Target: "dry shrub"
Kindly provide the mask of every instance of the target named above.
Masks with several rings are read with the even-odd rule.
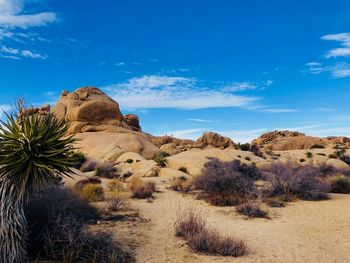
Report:
[[[150,181],[143,181],[142,179],[134,177],[131,181],[130,180],[129,186],[132,193],[132,197],[134,198],[138,198],[142,199],[151,198],[156,189],[155,183]]]
[[[112,179],[119,177],[118,171],[117,168],[110,164],[99,164],[96,169],[96,176],[98,177]]]
[[[193,184],[192,181],[183,176],[176,178],[172,181],[170,188],[174,190],[179,192],[183,192],[187,193],[187,192],[191,191],[192,185]]]
[[[208,200],[215,205],[234,205],[242,202],[242,199],[246,198],[248,194],[254,190],[254,180],[260,177],[260,171],[253,165],[249,166],[240,162],[238,159],[230,162],[223,162],[217,159],[212,159],[211,161],[205,164],[202,175],[197,178],[194,185],[199,189],[203,190],[207,195]]]
[[[167,166],[167,162],[166,157],[167,157],[171,156],[166,152],[160,152],[158,153],[153,156],[153,160],[161,167],[165,167]]]
[[[285,201],[291,201],[295,197],[306,200],[318,200],[327,199],[330,188],[330,184],[323,179],[319,169],[311,165],[307,165],[303,166],[297,163],[290,161],[285,163],[281,162],[273,162],[264,174],[266,180],[270,183],[271,187],[268,193],[269,196],[278,196]]]
[[[85,172],[90,172],[95,170],[97,165],[97,163],[90,160],[85,161],[82,165],[81,164],[80,171]]]
[[[85,155],[81,152],[79,151],[75,151],[77,152],[72,152],[72,157],[74,160],[74,168],[79,169],[86,160],[87,159]]]
[[[110,191],[116,192],[120,192],[125,191],[124,185],[123,184],[120,180],[116,179],[113,179],[107,182],[107,189]]]
[[[188,174],[188,169],[185,167],[181,167],[179,168],[178,169],[178,170],[184,173]]]
[[[175,223],[175,230],[176,236],[180,236],[186,239],[189,245],[193,250],[201,253],[205,253],[214,255],[229,256],[237,257],[239,256],[243,256],[247,251],[245,243],[241,240],[238,240],[232,237],[223,237],[219,234],[217,230],[213,229],[207,227],[207,223],[199,213],[192,208],[187,208],[180,214],[178,219]]]
[[[75,183],[74,188],[75,190],[80,191],[82,188],[88,184],[101,184],[101,180],[97,178],[86,178],[88,179],[79,180],[79,181]]]
[[[106,200],[108,208],[111,211],[118,211],[126,207],[127,203],[127,197],[123,194],[116,194],[112,197],[110,197]]]
[[[132,262],[132,258],[117,247],[109,235],[105,233],[92,234],[84,230],[85,223],[91,220],[95,221],[99,219],[97,211],[85,201],[81,200],[72,192],[63,188],[51,187],[37,195],[32,196],[25,211],[29,226],[28,253],[31,262],[62,262],[66,263],[77,262],[109,262]]]
[[[283,201],[281,200],[279,199],[281,198],[275,197],[269,197],[265,199],[264,202],[270,207],[278,208],[283,207],[285,206]]]
[[[261,203],[259,202],[247,202],[240,205],[236,206],[235,210],[239,213],[245,215],[249,217],[268,218],[268,216],[267,212],[261,209]]]
[[[348,177],[344,175],[338,175],[330,177],[328,179],[331,185],[331,192],[335,193],[339,193],[346,194],[350,193],[350,177]]]
[[[104,199],[104,191],[103,187],[100,186],[95,184],[87,184],[79,191],[77,191],[78,194],[80,198],[88,202],[94,202],[103,201]]]

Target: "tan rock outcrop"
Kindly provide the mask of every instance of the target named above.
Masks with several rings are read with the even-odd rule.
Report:
[[[204,145],[218,147],[226,148],[230,146],[234,146],[234,143],[230,138],[226,137],[214,132],[205,132],[201,137],[197,139],[197,142],[204,144]]]
[[[137,115],[133,114],[128,114],[124,116],[125,122],[133,129],[131,130],[137,131],[141,131],[141,127],[139,123],[139,119]]]
[[[257,138],[258,139],[253,140],[251,144],[263,149],[268,150],[281,151],[290,150],[305,149],[322,148],[326,147],[328,143],[327,141],[321,138],[314,137],[308,136],[302,133],[291,131],[276,131],[272,132],[266,133]]]

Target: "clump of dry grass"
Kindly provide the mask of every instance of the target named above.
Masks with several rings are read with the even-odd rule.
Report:
[[[112,179],[107,182],[107,188],[109,191],[113,191],[114,193],[114,191],[119,192],[125,191],[125,188],[123,184],[120,180],[116,179]]]
[[[75,183],[74,188],[76,191],[80,191],[82,188],[88,184],[101,184],[101,180],[97,178],[86,178],[88,179],[79,180],[79,181]]]
[[[193,182],[185,177],[183,176],[176,178],[171,182],[171,184],[170,188],[176,191],[181,192],[187,193],[187,192],[191,191],[192,185],[193,187]]]
[[[97,163],[90,160],[87,160],[81,165],[80,170],[80,171],[85,172],[90,172],[95,170],[97,165]]]
[[[236,206],[235,210],[239,213],[245,215],[249,217],[266,218],[268,218],[268,213],[261,208],[261,203],[259,202],[247,202]]]
[[[208,227],[206,222],[200,214],[192,208],[187,208],[180,214],[178,219],[175,223],[175,231],[176,235],[185,238],[187,241],[189,246],[196,252],[205,253],[213,255],[230,256],[236,257],[245,255],[247,253],[247,249],[245,243],[241,240],[236,239],[232,237],[222,237],[217,230]]]
[[[123,209],[126,208],[127,204],[127,198],[125,195],[125,194],[118,193],[113,196],[108,198],[107,197],[106,203],[107,201],[107,206],[110,211],[118,211]]]
[[[94,202],[103,201],[104,199],[104,191],[103,187],[100,186],[95,184],[86,184],[83,188],[77,191],[77,195],[78,194],[80,198],[88,202]]]
[[[156,186],[154,182],[148,181],[144,181],[141,179],[136,177],[132,179],[129,184],[129,187],[132,193],[132,197],[134,198],[138,198],[142,199],[151,198],[156,190]]]
[[[105,178],[109,179],[113,179],[119,177],[118,171],[117,168],[110,164],[100,164],[96,167],[96,171],[95,172],[97,177]]]
[[[331,187],[331,192],[335,193],[339,193],[346,194],[350,193],[350,177],[343,175],[336,175],[328,178],[329,183],[330,181]]]

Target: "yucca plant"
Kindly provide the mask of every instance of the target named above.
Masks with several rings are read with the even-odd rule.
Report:
[[[12,262],[19,263],[27,261],[26,247],[27,229],[27,222],[24,213],[24,207],[30,195],[34,192],[43,189],[45,185],[57,183],[58,179],[61,175],[69,176],[70,168],[74,163],[71,153],[73,140],[72,137],[64,137],[67,131],[67,127],[64,121],[59,120],[52,114],[43,115],[37,114],[31,114],[24,110],[20,110],[18,115],[10,115],[5,113],[8,121],[0,121],[0,236],[0,263],[8,263]]]

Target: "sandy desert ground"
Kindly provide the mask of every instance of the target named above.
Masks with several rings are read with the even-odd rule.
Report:
[[[131,211],[120,213],[128,215],[124,220],[109,222],[104,222],[91,228],[112,232],[116,240],[121,246],[133,251],[137,262],[248,262],[269,262],[273,263],[282,262],[290,263],[303,262],[350,262],[350,226],[350,195],[332,194],[330,200],[314,202],[310,201],[299,201],[288,203],[284,208],[267,208],[271,219],[249,219],[235,213],[232,207],[214,207],[201,200],[196,200],[194,195],[179,193],[166,188],[167,184],[162,178],[156,178],[159,192],[155,194],[155,199],[151,202],[144,200],[132,200],[130,204]],[[232,235],[246,241],[249,252],[246,256],[238,258],[211,256],[195,253],[188,248],[185,241],[174,235],[174,225],[180,210],[187,207],[192,207],[200,211],[212,226],[216,228],[224,235]],[[136,212],[138,217],[134,218]]]

